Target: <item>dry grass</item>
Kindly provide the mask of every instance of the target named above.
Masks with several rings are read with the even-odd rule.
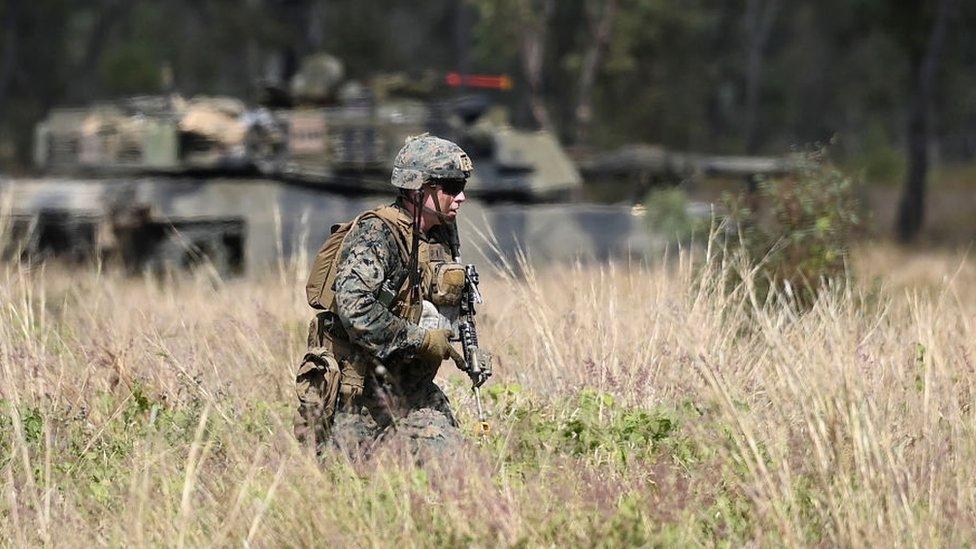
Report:
[[[526,277],[484,276],[483,343],[500,356],[489,403],[495,435],[458,455],[420,468],[394,453],[360,464],[330,456],[320,463],[300,450],[290,435],[293,368],[302,351],[308,314],[301,297],[302,279],[294,270],[258,279],[219,282],[205,276],[169,281],[123,279],[107,272],[0,265],[0,357],[2,372],[0,533],[13,545],[100,545],[369,546],[714,544],[721,541],[798,545],[957,545],[976,541],[976,439],[974,435],[976,268],[960,257],[914,256],[883,248],[858,251],[858,284],[824,297],[803,314],[784,304],[756,304],[746,285],[731,293],[723,292],[718,261],[702,266],[686,259],[653,269],[622,265],[527,273]],[[463,377],[445,368],[444,382],[467,429],[473,428],[472,404]]]

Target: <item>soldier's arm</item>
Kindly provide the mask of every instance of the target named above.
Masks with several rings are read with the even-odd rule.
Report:
[[[377,299],[380,288],[389,273],[396,273],[405,268],[392,231],[378,218],[365,218],[356,224],[347,236],[339,254],[335,285],[337,313],[347,333],[351,339],[380,360],[385,360],[394,356],[414,353],[421,345],[424,333],[423,329],[395,315]]]

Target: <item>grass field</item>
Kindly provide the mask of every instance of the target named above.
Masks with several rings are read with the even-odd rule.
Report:
[[[289,269],[262,278],[220,282],[204,275],[169,281],[129,279],[93,270],[0,265],[0,357],[2,372],[0,535],[12,545],[334,546],[521,546],[740,545],[958,545],[976,542],[976,364],[976,266],[962,257],[876,247],[855,253],[855,283],[823,296],[809,312],[797,313],[784,296],[776,303],[756,303],[747,283],[728,293],[721,282],[724,265],[685,258],[652,268],[621,265],[534,271],[522,277],[483,274],[482,343],[498,355],[495,377],[486,386],[493,433],[457,455],[419,467],[395,451],[360,464],[333,455],[317,463],[291,437],[293,370],[303,350],[308,312],[302,300],[302,273]],[[473,403],[465,378],[446,363],[442,380],[468,433],[474,433]]]

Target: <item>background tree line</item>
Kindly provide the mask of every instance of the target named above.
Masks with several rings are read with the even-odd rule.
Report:
[[[377,71],[454,70],[507,73],[516,80],[515,89],[504,97],[519,124],[549,127],[570,145],[608,147],[639,140],[680,149],[727,153],[778,153],[839,137],[835,153],[866,171],[870,180],[906,180],[906,199],[913,208],[924,201],[924,173],[932,152],[944,160],[970,160],[976,152],[976,36],[963,30],[976,20],[976,4],[959,0],[684,0],[450,0],[361,2],[348,0],[55,0],[3,0],[0,9],[0,160],[6,168],[26,165],[33,125],[53,106],[140,93],[179,92],[235,95],[254,101],[261,81],[279,81],[291,75],[303,55],[323,49],[344,59],[350,76],[361,77]]]

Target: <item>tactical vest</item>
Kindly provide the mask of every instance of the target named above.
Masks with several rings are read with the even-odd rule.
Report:
[[[407,212],[395,206],[385,206],[365,212],[350,222],[332,226],[332,233],[316,255],[306,287],[306,295],[309,305],[320,311],[310,324],[308,342],[309,349],[298,371],[299,386],[303,379],[324,376],[328,381],[317,391],[351,400],[361,394],[368,372],[377,365],[376,359],[350,343],[339,322],[334,288],[339,254],[346,237],[356,223],[371,216],[379,219],[393,232],[405,271],[409,271],[410,251],[412,240],[412,220]],[[448,246],[438,241],[420,238],[418,249],[418,266],[421,274],[419,299],[441,301],[446,283],[438,285],[437,280],[444,279],[442,266],[450,264],[452,257]],[[411,300],[411,284],[409,272],[387,274],[390,278],[403,278],[386,299],[378,295],[380,302],[397,316],[415,324],[419,321],[421,309],[419,300]],[[331,415],[335,410],[326,405],[325,413]],[[326,396],[326,402],[336,403],[333,396]],[[390,285],[387,279],[383,287]]]
[[[332,226],[330,236],[317,253],[311,269],[306,288],[306,295],[309,305],[316,309],[336,313],[334,284],[338,268],[338,257],[345,239],[356,223],[369,217],[379,218],[392,231],[403,263],[409,269],[412,234],[412,221],[408,213],[397,207],[387,205],[365,212],[349,222]],[[439,264],[451,261],[451,252],[445,244],[421,238],[418,247],[418,266],[421,273],[421,299],[430,299],[432,283]],[[412,318],[417,304],[410,302],[410,281],[409,272],[391,273],[391,277],[400,277],[403,281],[395,281],[388,297],[379,296],[380,301],[398,316],[416,322],[416,318]],[[383,287],[390,286],[390,280],[386,280]]]

